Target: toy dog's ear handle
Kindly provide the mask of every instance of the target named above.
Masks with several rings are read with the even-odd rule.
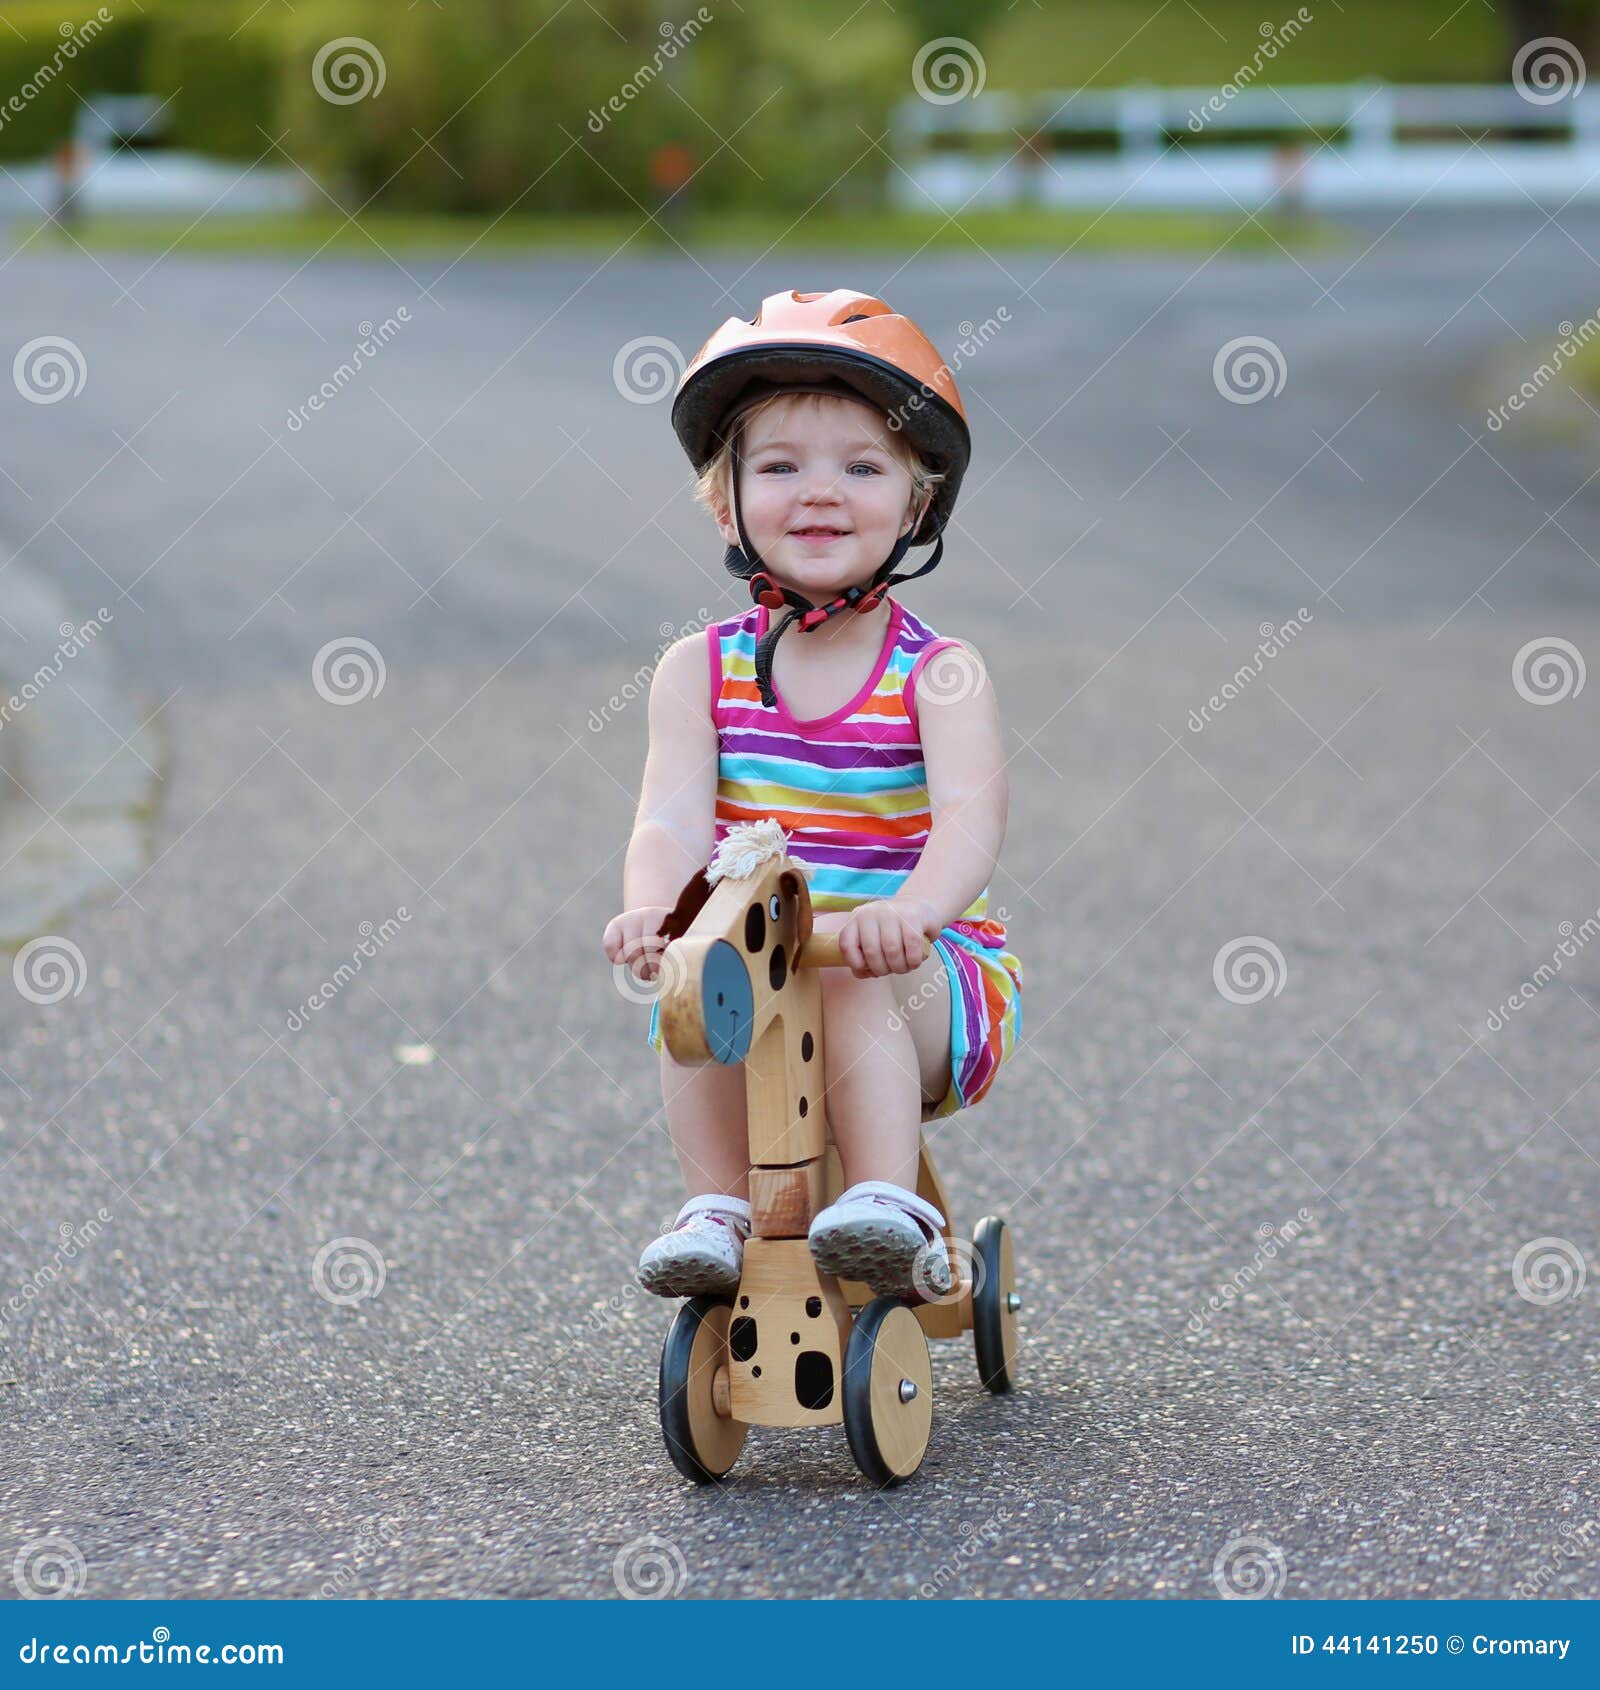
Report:
[[[685,885],[674,908],[665,919],[658,931],[658,936],[669,942],[680,937],[686,932],[710,897],[712,888],[704,869],[697,871]]]

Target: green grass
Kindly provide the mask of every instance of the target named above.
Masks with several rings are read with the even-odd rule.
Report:
[[[1331,227],[1311,221],[1177,213],[1063,213],[1018,209],[966,213],[955,223],[933,214],[889,212],[867,216],[815,213],[798,221],[780,214],[734,215],[688,222],[672,229],[677,240],[692,251],[822,250],[844,252],[918,252],[969,253],[986,250],[1164,251],[1275,250],[1274,241],[1296,250],[1337,244]],[[323,213],[208,219],[192,225],[185,219],[94,218],[72,232],[90,250],[310,256],[320,250],[340,257],[419,254],[458,257],[548,250],[598,253],[676,250],[664,234],[635,215],[575,217],[469,217],[373,212],[351,222]],[[13,241],[28,253],[74,249],[69,238],[52,229],[22,223],[12,226]]]
[[[1600,396],[1600,338],[1590,340],[1578,348],[1570,359],[1565,361],[1564,373],[1573,385],[1594,396]]]

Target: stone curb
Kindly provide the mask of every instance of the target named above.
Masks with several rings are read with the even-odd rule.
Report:
[[[141,724],[141,712],[118,679],[111,645],[117,611],[110,605],[76,610],[39,574],[0,548],[0,761],[0,949],[12,949],[43,932],[79,900],[116,891],[134,881],[149,858],[147,835],[161,786],[162,748],[154,724]]]

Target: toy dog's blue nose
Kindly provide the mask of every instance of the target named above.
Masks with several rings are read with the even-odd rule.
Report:
[[[753,1018],[753,995],[749,975],[740,953],[727,941],[719,940],[707,951],[702,973],[702,1014],[708,1046],[716,1062],[729,1065],[743,1062],[749,1053]]]

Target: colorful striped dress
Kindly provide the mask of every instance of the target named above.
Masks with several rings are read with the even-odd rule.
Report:
[[[731,824],[771,817],[790,834],[790,855],[807,865],[813,909],[824,914],[895,895],[920,858],[932,820],[913,692],[921,668],[941,649],[954,647],[892,598],[885,640],[872,674],[854,698],[825,717],[797,721],[782,703],[764,707],[755,680],[754,646],[768,625],[764,606],[706,628],[713,719],[720,738],[714,840],[720,843]],[[1008,949],[1004,924],[988,915],[988,888],[933,943],[950,979],[952,1083],[945,1097],[926,1112],[930,1118],[944,1117],[981,1100],[1021,1035],[1021,964]],[[653,1048],[660,1049],[659,1009],[654,1007],[647,1036]]]

